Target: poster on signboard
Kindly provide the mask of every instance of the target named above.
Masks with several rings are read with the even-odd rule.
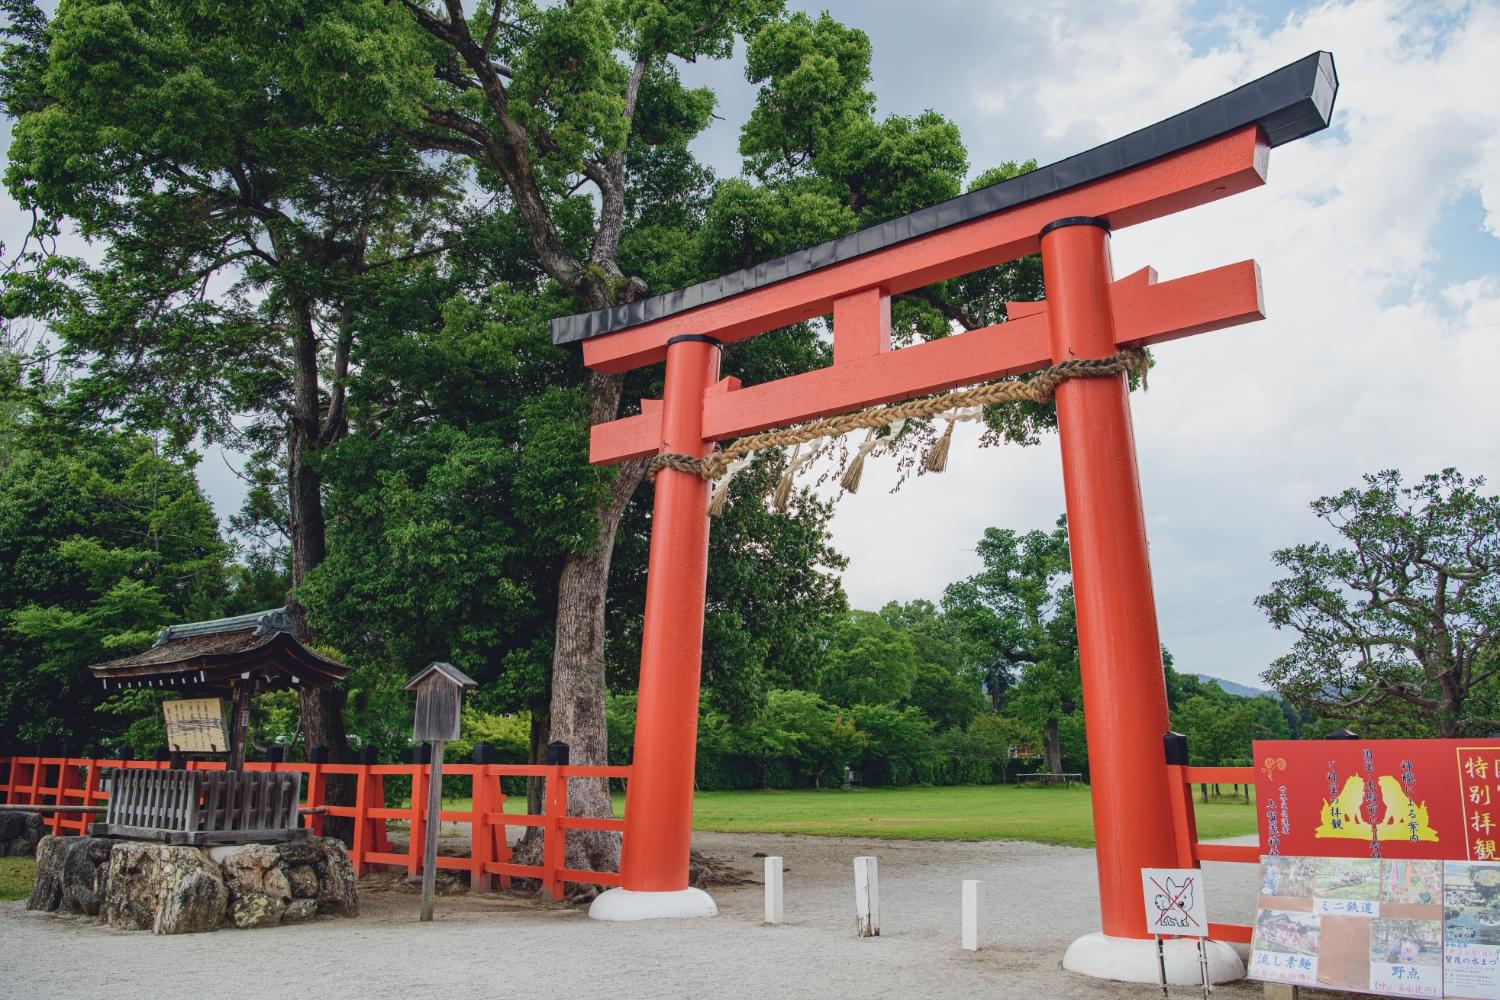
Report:
[[[1325,857],[1269,856],[1262,858],[1261,889],[1252,944],[1250,976],[1258,980],[1394,996],[1442,997],[1443,993],[1443,866],[1435,861]]]
[[[1500,1000],[1500,863],[1488,862],[1448,861],[1444,866],[1444,976],[1446,995],[1467,1000]]]
[[[1254,741],[1260,849],[1266,855],[1489,861],[1500,857],[1500,740],[1356,740]]]

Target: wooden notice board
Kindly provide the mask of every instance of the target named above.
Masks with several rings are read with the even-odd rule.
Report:
[[[224,753],[229,749],[223,718],[222,700],[218,698],[199,698],[195,699],[182,699],[164,702],[163,707],[167,730],[167,744],[172,751],[187,753]]]

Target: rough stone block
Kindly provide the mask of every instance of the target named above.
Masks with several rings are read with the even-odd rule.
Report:
[[[288,879],[279,866],[280,855],[273,847],[257,844],[246,846],[227,855],[220,863],[225,884],[232,897],[242,894],[256,893],[266,895],[284,902],[292,898],[292,891]]]
[[[61,909],[65,912],[99,916],[107,891],[109,858],[115,842],[105,838],[80,837],[68,846],[64,858]]]
[[[358,902],[357,883],[352,862],[342,842],[334,838],[317,838],[314,843],[318,845],[320,858],[316,866],[319,878],[318,912],[353,917],[358,915]]]
[[[233,895],[230,907],[230,915],[236,927],[246,929],[268,926],[274,926],[280,923],[287,908],[287,903],[283,898],[260,892],[240,892]]]
[[[317,913],[317,900],[313,898],[297,898],[287,905],[281,923],[286,924],[301,922],[314,918]]]
[[[190,933],[216,929],[224,919],[228,902],[228,892],[218,866],[209,861],[200,850],[190,847],[121,842],[111,851],[104,914],[110,926],[120,929],[149,929],[158,934]]]
[[[26,905],[26,909],[54,912],[60,909],[63,893],[65,859],[68,848],[81,838],[53,836],[43,837],[38,845],[36,857],[36,874],[32,891]]]
[[[316,899],[319,893],[319,882],[318,875],[314,867],[309,864],[292,866],[285,869],[284,873],[290,886],[292,897],[307,899]]]

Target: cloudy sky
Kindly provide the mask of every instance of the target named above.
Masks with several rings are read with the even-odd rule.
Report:
[[[1413,477],[1451,465],[1500,485],[1500,398],[1492,374],[1500,369],[1500,109],[1495,82],[1500,50],[1500,2],[1209,3],[1181,1],[980,3],[973,0],[872,0],[792,5],[830,12],[871,35],[880,114],[939,110],[961,126],[974,172],[1009,159],[1054,160],[1168,116],[1321,48],[1334,52],[1341,83],[1333,129],[1273,151],[1268,186],[1223,202],[1118,233],[1113,240],[1117,275],[1154,265],[1163,280],[1248,258],[1262,264],[1268,320],[1158,347],[1149,391],[1132,399],[1162,636],[1181,668],[1251,683],[1291,639],[1270,629],[1251,602],[1273,580],[1272,549],[1321,535],[1307,501],[1358,483],[1361,473],[1395,467]],[[868,467],[862,492],[841,502],[834,525],[835,545],[851,558],[844,583],[856,607],[940,595],[945,584],[977,570],[973,547],[985,527],[1048,528],[1064,505],[1056,438],[1032,448],[979,449],[962,424],[947,473],[914,480],[891,496],[889,468]],[[699,142],[700,153],[725,176],[738,173],[737,134],[754,97],[738,63],[690,68],[690,76],[721,93],[720,122]],[[238,507],[242,488],[219,455],[207,455],[199,472],[222,517]],[[0,223],[10,244],[23,222],[9,202],[0,204]]]
[[[1113,239],[1117,275],[1152,264],[1164,280],[1250,257],[1261,263],[1268,320],[1162,345],[1147,393],[1132,398],[1162,637],[1183,669],[1250,683],[1292,640],[1270,628],[1252,602],[1275,577],[1271,550],[1321,535],[1307,502],[1358,483],[1362,473],[1394,466],[1413,477],[1451,465],[1500,485],[1500,397],[1493,374],[1500,363],[1500,108],[1495,81],[1500,51],[1500,4],[1375,1],[1321,4],[1097,3],[851,2],[825,4],[835,16],[866,31],[873,41],[875,86],[881,114],[939,110],[961,126],[975,171],[1012,158],[1051,161],[1149,124],[1321,48],[1334,52],[1341,85],[1332,129],[1273,151],[1266,187],[1184,214],[1120,231]],[[851,558],[844,583],[856,607],[940,595],[944,584],[978,569],[973,547],[985,527],[1048,528],[1064,505],[1056,438],[1029,449],[977,449],[960,424],[960,441],[944,475],[918,478],[889,496],[890,470],[869,466],[860,494],[842,499],[834,525],[835,544]],[[703,73],[724,92],[723,123],[703,139],[703,153],[724,173],[736,169],[735,138],[753,95],[733,67]]]

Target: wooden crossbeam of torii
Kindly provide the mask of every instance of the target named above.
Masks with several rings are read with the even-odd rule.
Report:
[[[1270,149],[1327,127],[1338,86],[1331,55],[1321,51],[1171,118],[1066,160],[848,236],[694,286],[625,305],[552,321],[554,343],[581,342],[585,365],[612,374],[666,361],[663,399],[643,401],[640,413],[593,427],[590,461],[607,464],[660,452],[703,457],[717,441],[1081,359],[1094,358],[1263,318],[1258,269],[1249,260],[1158,283],[1149,268],[1115,281],[1110,258],[1109,233],[1264,185]],[[1118,375],[1064,381],[1055,392],[1072,562],[1103,933],[1075,941],[1063,963],[1074,970],[1132,979],[1131,963],[1144,959],[1142,978],[1155,981],[1154,955],[1117,946],[1146,940],[1139,869],[1175,867],[1193,848],[1175,841],[1173,794],[1163,753],[1168,713],[1125,378]],[[600,895],[590,912],[601,920],[713,913],[712,901],[687,885],[708,539],[708,485],[697,475],[667,466],[656,477],[646,592],[634,761],[628,787],[621,887]],[[890,297],[1038,252],[1042,259],[1046,301],[1008,305],[1008,322],[896,350],[890,348]],[[719,377],[720,347],[788,324],[830,314],[833,318],[833,364],[754,387]]]
[[[1006,322],[892,351],[890,347],[889,296],[879,288],[849,294],[833,302],[835,360],[831,366],[748,388],[735,379],[725,379],[708,388],[703,399],[704,440],[715,441],[1039,369],[1052,363],[1045,302],[1009,302]],[[1159,284],[1153,269],[1145,268],[1111,284],[1115,347],[1135,348],[1263,319],[1259,271],[1254,261],[1245,261]],[[642,413],[597,425],[591,431],[590,462],[607,464],[657,453],[661,439],[661,400],[642,399]]]

